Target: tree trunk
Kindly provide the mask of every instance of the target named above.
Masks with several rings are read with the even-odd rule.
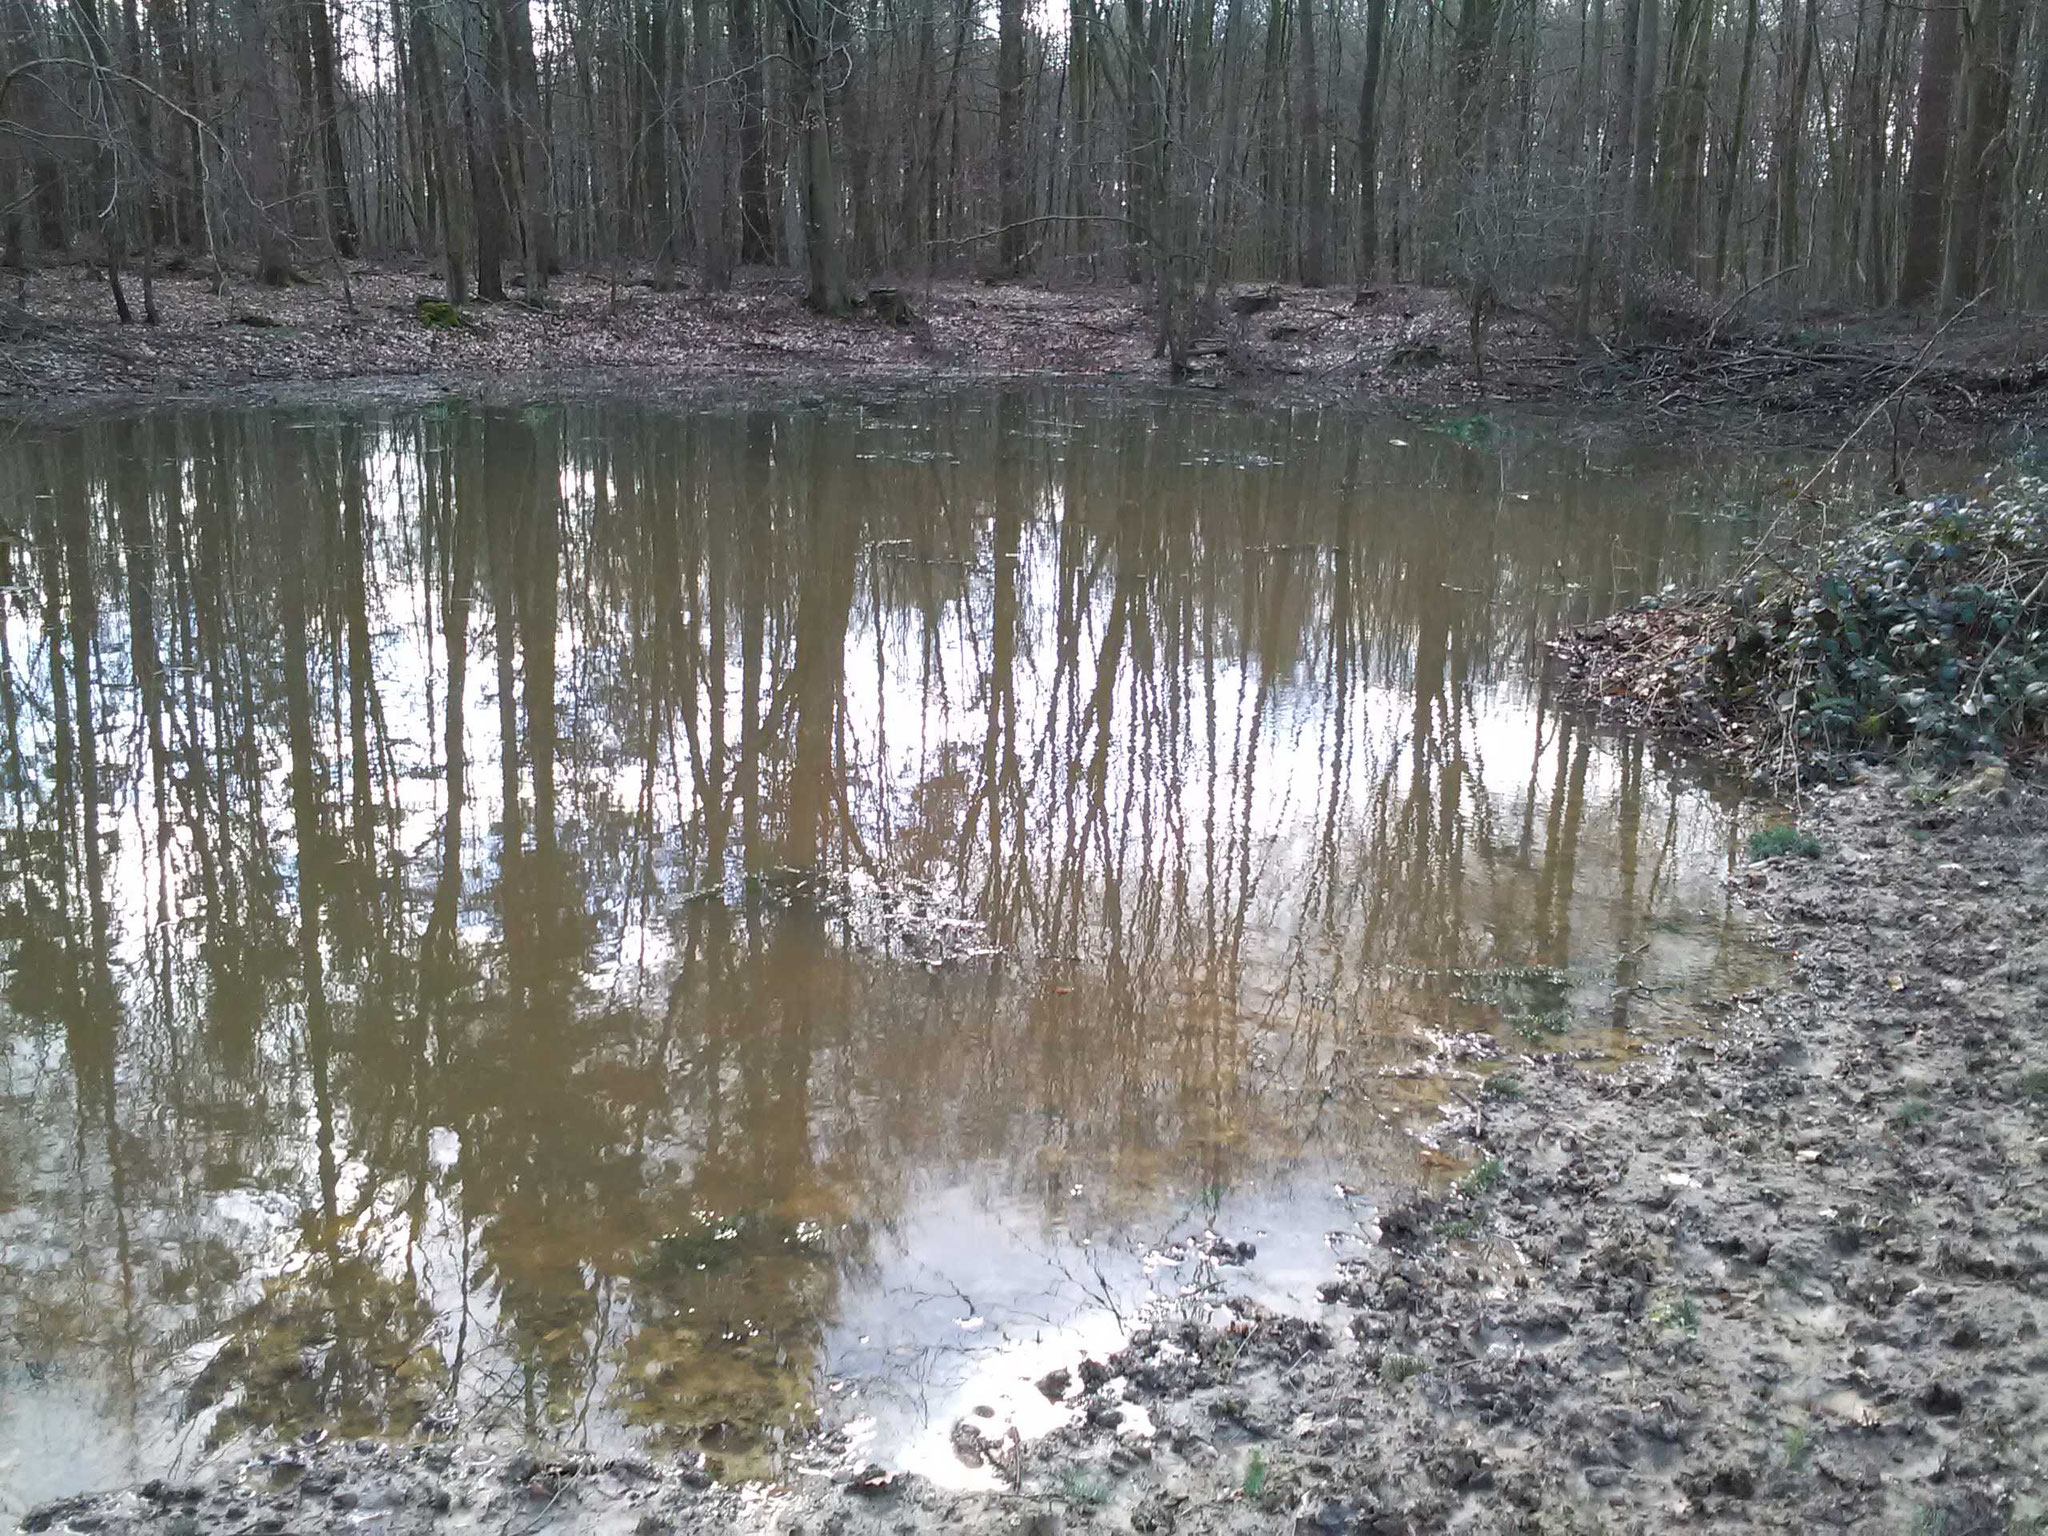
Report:
[[[1379,248],[1378,231],[1378,196],[1379,128],[1385,34],[1388,22],[1390,0],[1367,0],[1365,51],[1360,93],[1358,140],[1360,189],[1359,234],[1359,280],[1367,284],[1377,277]]]
[[[2001,218],[2000,213],[2009,161],[2005,155],[2012,61],[2005,48],[2009,30],[2016,49],[2018,26],[2008,27],[2005,13],[2019,11],[2019,0],[1978,0],[1968,20],[1966,134],[1957,192],[1954,229],[1954,292],[1959,299],[1974,299],[1991,286],[1991,260]]]
[[[1722,157],[1720,184],[1717,193],[1715,246],[1712,273],[1712,286],[1718,294],[1725,282],[1731,230],[1734,222],[1736,193],[1741,167],[1747,155],[1747,134],[1760,6],[1758,0],[1748,0],[1741,62],[1735,104]]]
[[[256,280],[272,287],[287,285],[292,276],[289,240],[283,220],[283,127],[262,0],[241,0],[241,83],[248,134],[248,167],[242,179],[250,199],[256,235]]]
[[[346,160],[341,128],[336,49],[326,0],[304,0],[304,15],[314,94],[313,104],[324,182],[323,190],[335,249],[342,257],[354,255],[357,242],[357,226],[349,190]]]
[[[729,37],[737,96],[737,124],[739,149],[740,263],[766,265],[775,261],[772,219],[769,212],[768,167],[765,139],[765,93],[755,0],[729,0]]]
[[[1779,269],[1795,266],[1802,260],[1801,208],[1812,192],[1803,182],[1803,162],[1807,98],[1813,57],[1817,47],[1817,0],[1805,0],[1795,44],[1795,58],[1790,89],[1785,94],[1775,138],[1778,149],[1775,228],[1776,240],[1775,264]],[[1793,0],[1782,0],[1789,12]]]
[[[797,84],[799,118],[796,129],[807,281],[806,303],[817,313],[840,316],[851,311],[843,246],[841,198],[829,108],[827,72],[832,60],[831,40],[823,7],[830,0],[781,0]]]
[[[463,66],[461,71],[466,148],[476,242],[476,297],[497,303],[505,298],[503,267],[511,244],[511,208],[503,122],[503,62],[494,13],[486,0],[459,0],[463,28]]]
[[[1322,136],[1313,0],[1299,0],[1296,39],[1301,81],[1300,126],[1300,176],[1303,229],[1300,250],[1300,280],[1305,287],[1316,288],[1327,282],[1325,255],[1329,192],[1327,159]]]
[[[444,291],[449,303],[460,305],[469,298],[467,269],[471,235],[468,196],[456,151],[455,134],[435,24],[429,8],[433,0],[410,0],[409,22],[412,67],[421,97],[419,115],[425,130],[427,155],[431,165],[432,203],[439,229],[444,270]]]
[[[516,189],[521,228],[526,302],[536,306],[545,303],[547,278],[557,262],[553,246],[547,160],[528,0],[497,0],[504,62],[505,150]]]
[[[1150,272],[1156,140],[1150,109],[1152,94],[1149,57],[1144,43],[1149,35],[1147,0],[1124,0],[1127,68],[1126,89],[1125,201],[1127,281],[1137,285],[1145,281]]]
[[[1707,265],[1699,248],[1703,190],[1708,53],[1712,43],[1712,8],[1703,0],[1678,0],[1674,10],[1670,46],[1670,75],[1665,88],[1665,111],[1657,149],[1661,246],[1670,269],[1696,277],[1703,275]]]
[[[1913,131],[1913,147],[1906,183],[1906,239],[1898,299],[1902,305],[1917,306],[1940,297],[1945,249],[1944,219],[1953,128],[1953,97],[1960,60],[1961,20],[1959,3],[1941,4],[1927,12]]]
[[[1028,268],[1030,243],[1026,224],[1031,183],[1023,117],[1025,79],[1024,38],[1024,0],[998,0],[999,59],[997,76],[998,122],[999,231],[997,269],[1006,276],[1018,276]]]
[[[1245,95],[1244,70],[1238,67],[1245,29],[1245,0],[1227,0],[1223,36],[1223,124],[1215,152],[1206,237],[1200,244],[1206,263],[1203,302],[1205,312],[1214,313],[1218,288],[1227,271],[1234,238],[1238,168],[1241,162]]]
[[[644,129],[648,168],[644,198],[649,239],[653,246],[655,290],[665,292],[673,290],[681,243],[680,213],[682,201],[676,181],[676,143],[675,108],[677,89],[675,62],[678,46],[669,25],[672,0],[651,0],[648,22],[648,54],[653,93]],[[696,93],[701,114],[703,92]]]
[[[148,18],[164,89],[185,114],[170,131],[171,149],[166,159],[171,183],[164,191],[169,236],[180,246],[190,250],[202,244],[202,213],[198,206],[203,150],[190,46],[176,0],[149,0]]]
[[[126,233],[140,253],[144,320],[154,326],[159,320],[154,291],[155,185],[142,179],[157,163],[151,95],[144,90],[144,59],[143,36],[137,0],[123,0],[124,68],[128,77],[126,121],[132,138],[127,151],[137,170],[131,174],[127,200]]]
[[[1591,27],[1592,80],[1589,107],[1584,116],[1584,181],[1573,332],[1575,340],[1583,345],[1591,336],[1593,299],[1597,281],[1599,228],[1605,201],[1601,157],[1601,123],[1604,119],[1606,0],[1593,0]]]
[[[1635,97],[1631,110],[1633,141],[1630,148],[1629,173],[1624,196],[1622,278],[1623,288],[1622,327],[1633,330],[1641,321],[1644,250],[1654,163],[1653,107],[1656,97],[1659,21],[1659,0],[1639,0],[1636,43],[1638,51],[1633,74]]]
[[[712,17],[711,0],[692,0],[692,37],[691,78],[699,102],[694,153],[690,160],[692,181],[690,207],[700,278],[704,288],[721,291],[730,287],[735,266],[731,225],[733,93],[729,82],[730,62]]]
[[[1467,184],[1478,165],[1489,108],[1487,87],[1493,50],[1501,12],[1501,0],[1463,0],[1453,43],[1453,108],[1455,171],[1460,186]]]

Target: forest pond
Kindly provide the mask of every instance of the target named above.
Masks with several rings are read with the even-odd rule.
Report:
[[[45,1497],[169,1472],[272,1434],[460,1435],[706,1458],[722,1476],[763,1472],[802,1429],[835,1426],[834,1453],[948,1475],[947,1429],[977,1405],[1030,1434],[1059,1412],[1030,1385],[1144,1315],[1242,1291],[1306,1310],[1389,1189],[1458,1171],[1428,1140],[1446,1091],[1476,1094],[1491,1056],[1528,1046],[1625,1053],[1673,1028],[1682,1000],[1737,991],[1768,973],[1727,913],[1741,808],[1647,749],[1552,708],[1540,645],[1556,626],[1725,564],[1783,462],[1636,448],[1549,421],[1426,421],[1193,400],[1029,391],[769,409],[596,398],[542,407],[187,408],[17,428],[0,449],[6,558],[0,710],[0,1523]]]

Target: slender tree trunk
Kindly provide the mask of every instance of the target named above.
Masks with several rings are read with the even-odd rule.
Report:
[[[1360,197],[1359,222],[1359,280],[1367,284],[1376,279],[1379,262],[1378,196],[1381,101],[1385,35],[1389,17],[1390,0],[1367,0],[1366,36],[1358,121]]]
[[[1967,72],[1966,129],[1954,218],[1954,291],[1959,299],[1971,299],[1990,286],[1990,260],[1998,231],[2007,167],[2002,150],[2007,141],[2011,62],[2006,50],[2007,28],[2005,12],[2019,8],[2019,0],[1979,0],[1967,17]]]
[[[1674,15],[1670,50],[1671,72],[1665,91],[1666,113],[1658,151],[1658,175],[1661,182],[1661,244],[1670,269],[1699,279],[1710,271],[1701,245],[1708,55],[1712,46],[1712,6],[1704,0],[1678,0]]]
[[[1463,0],[1453,43],[1453,117],[1455,174],[1461,187],[1468,183],[1480,160],[1489,108],[1487,92],[1502,0]]]
[[[261,0],[241,0],[241,86],[248,129],[248,165],[242,179],[250,198],[256,237],[256,279],[265,286],[283,286],[292,279],[290,248],[283,217],[283,125]]]
[[[1713,289],[1718,293],[1724,285],[1741,168],[1747,157],[1748,122],[1760,8],[1759,0],[1748,0],[1742,53],[1736,97],[1722,159],[1720,183],[1717,192],[1715,244],[1712,273]]]
[[[1952,135],[1953,97],[1960,62],[1961,0],[1954,4],[1939,4],[1927,12],[1906,191],[1906,236],[1898,302],[1910,306],[1926,304],[1940,297],[1945,249],[1945,214]]]
[[[1646,227],[1654,166],[1654,135],[1653,116],[1658,68],[1659,0],[1638,0],[1637,54],[1633,71],[1634,97],[1631,113],[1633,132],[1623,210],[1622,305],[1624,330],[1640,325],[1643,294],[1643,253],[1648,244]]]
[[[1316,23],[1312,0],[1298,0],[1296,39],[1301,82],[1300,119],[1300,171],[1302,227],[1300,250],[1300,281],[1308,288],[1322,287],[1327,280],[1326,259],[1329,189],[1327,157],[1323,142],[1316,48]]]
[[[844,315],[851,309],[843,246],[841,197],[829,107],[827,72],[832,63],[832,41],[823,7],[831,0],[781,0],[798,90],[797,154],[801,175],[801,207],[807,271],[807,305],[819,314]]]
[[[768,164],[765,137],[765,99],[756,0],[728,0],[729,37],[737,96],[737,124],[739,147],[740,263],[766,266],[775,260],[772,222],[769,211]]]
[[[126,242],[125,213],[131,195],[124,185],[122,155],[133,156],[133,146],[129,144],[124,107],[129,91],[113,81],[114,61],[94,0],[70,0],[77,26],[85,40],[89,59],[103,84],[96,96],[97,116],[90,126],[94,141],[92,195],[98,210],[102,252],[119,322],[126,325],[133,319],[122,284],[121,265]]]
[[[715,23],[710,0],[692,0],[692,30],[691,79],[699,104],[694,154],[690,159],[692,186],[690,205],[701,280],[705,288],[720,291],[730,288],[734,266],[734,244],[731,233],[733,173],[732,155],[733,93],[729,79],[731,62]]]
[[[10,270],[24,273],[28,268],[26,207],[33,195],[32,148],[39,124],[33,123],[27,101],[40,93],[40,83],[29,71],[38,59],[32,21],[25,0],[0,0],[0,70],[19,71],[8,105],[8,126],[0,129],[0,199],[5,199],[3,264]]]
[[[497,0],[504,61],[506,149],[516,183],[523,252],[526,302],[536,306],[545,303],[547,279],[555,264],[547,157],[529,5],[526,0]]]
[[[37,245],[47,254],[66,250],[68,239],[62,166],[49,147],[54,138],[54,83],[40,73],[30,73],[30,66],[43,56],[36,34],[34,0],[0,0],[0,26],[4,26],[4,49],[0,49],[10,70],[21,70],[9,94],[6,114],[19,133],[9,136],[11,155],[26,167],[29,186],[14,193],[14,197],[31,196],[35,205]]]
[[[651,76],[652,99],[643,131],[647,146],[648,171],[644,205],[654,257],[653,283],[657,291],[673,290],[682,241],[680,218],[683,200],[678,187],[675,112],[678,82],[674,63],[680,46],[672,35],[670,14],[673,0],[651,0],[648,19],[648,62],[643,74]],[[702,113],[702,92],[697,92],[698,108]]]
[[[1097,70],[1092,0],[1069,0],[1069,58],[1068,77],[1071,97],[1070,164],[1068,211],[1075,221],[1069,250],[1086,260],[1090,278],[1094,278],[1099,241],[1089,222],[1097,207],[1093,161],[1095,140],[1094,109]]]
[[[146,90],[143,36],[137,0],[123,0],[124,68],[128,78],[126,120],[132,139],[128,152],[132,167],[126,199],[128,233],[140,257],[144,323],[154,325],[159,322],[154,283],[154,249],[156,229],[154,198],[157,189],[150,173],[157,163],[151,93]]]
[[[1584,117],[1584,181],[1573,332],[1576,340],[1583,345],[1591,336],[1593,300],[1597,281],[1600,222],[1605,203],[1605,184],[1601,163],[1601,124],[1605,119],[1605,58],[1606,0],[1593,0],[1591,26],[1592,78],[1589,107]]]
[[[1200,244],[1206,263],[1203,303],[1206,312],[1215,313],[1217,289],[1228,271],[1235,227],[1236,196],[1241,162],[1245,98],[1244,70],[1237,67],[1246,27],[1245,0],[1227,0],[1224,27],[1223,123],[1215,154],[1206,237]]]
[[[476,241],[475,291],[480,300],[499,302],[505,299],[503,267],[510,248],[512,221],[504,127],[502,50],[494,12],[485,0],[458,0],[464,27],[462,81],[466,147]]]
[[[325,198],[335,250],[344,257],[354,255],[359,234],[350,193],[342,131],[336,48],[326,0],[303,0],[306,32],[309,48],[317,133],[322,164]]]
[[[1002,274],[1015,277],[1029,266],[1030,239],[1026,224],[1031,183],[1027,164],[1028,148],[1024,132],[1024,0],[998,0],[999,55],[997,72],[999,212],[1001,232],[998,238],[997,267]]]
[[[468,259],[471,238],[470,201],[456,148],[456,133],[430,0],[409,0],[410,57],[421,96],[419,114],[425,132],[427,156],[431,165],[432,201],[440,236],[445,295],[450,303],[460,305],[469,298]]]
[[[1126,195],[1125,202],[1127,279],[1134,284],[1143,283],[1150,272],[1153,209],[1156,132],[1149,109],[1152,98],[1151,64],[1145,44],[1149,32],[1147,0],[1124,0],[1127,60],[1126,97]],[[1151,0],[1162,5],[1166,0]]]
[[[201,220],[197,204],[203,149],[200,136],[199,108],[186,32],[176,0],[150,0],[147,13],[162,87],[185,115],[170,130],[171,149],[166,158],[170,184],[163,191],[169,237],[188,251],[201,243]]]
[[[1792,82],[1783,104],[1783,113],[1777,128],[1780,170],[1776,183],[1777,199],[1776,232],[1778,241],[1776,263],[1779,268],[1793,267],[1801,260],[1802,242],[1800,209],[1812,190],[1803,184],[1803,162],[1808,93],[1813,59],[1817,46],[1817,0],[1804,0],[1802,19],[1798,32]],[[1781,0],[1789,7],[1793,0]]]
[[[1875,305],[1888,301],[1891,278],[1888,231],[1895,213],[1884,197],[1889,177],[1895,135],[1888,131],[1890,56],[1895,53],[1892,0],[1879,0],[1879,24],[1873,66],[1868,75],[1863,123],[1867,138],[1859,192],[1863,215],[1862,241],[1858,254],[1863,274],[1862,293]]]

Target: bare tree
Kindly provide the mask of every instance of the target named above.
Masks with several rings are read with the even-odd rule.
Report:
[[[1905,256],[1899,288],[1899,302],[1910,306],[1936,300],[1942,288],[1946,202],[1953,131],[1954,94],[1961,54],[1961,17],[1959,4],[1937,4],[1927,11],[1914,121],[1913,152],[1907,181]]]

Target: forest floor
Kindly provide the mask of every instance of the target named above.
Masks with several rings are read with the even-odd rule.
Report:
[[[1555,1052],[1495,1063],[1489,1089],[1473,1084],[1446,1127],[1478,1161],[1458,1186],[1383,1209],[1375,1248],[1332,1274],[1316,1316],[1288,1317],[1237,1301],[1140,1331],[1122,1353],[1073,1368],[1067,1426],[1021,1449],[959,1425],[954,1443],[996,1488],[965,1492],[820,1461],[775,1487],[714,1488],[688,1469],[633,1460],[548,1462],[457,1446],[320,1445],[36,1511],[27,1528],[132,1536],[294,1532],[712,1533],[1264,1532],[1898,1531],[1956,1536],[2043,1530],[2048,1512],[2048,1172],[2048,798],[1979,778],[1938,795],[1882,769],[1868,782],[1814,795],[1801,812],[1820,854],[1752,863],[1736,876],[1739,896],[1786,955],[1784,985],[1757,994],[1699,998],[1691,1037],[1616,1067]]]
[[[81,263],[37,270],[0,309],[0,402],[87,406],[115,397],[222,396],[341,385],[527,392],[621,376],[663,390],[883,385],[915,386],[1021,377],[1150,384],[1168,379],[1139,292],[1120,281],[1068,287],[948,280],[902,288],[913,317],[891,324],[866,307],[852,320],[824,320],[802,307],[800,285],[779,274],[745,274],[730,292],[656,291],[649,282],[570,273],[552,280],[544,311],[515,302],[470,307],[461,326],[436,329],[423,321],[418,302],[439,292],[433,272],[421,265],[352,265],[345,293],[338,271],[280,291],[235,283],[219,296],[197,271],[158,274],[159,326],[117,325],[103,275]],[[1661,341],[1571,346],[1561,311],[1538,302],[1504,309],[1487,331],[1484,380],[1474,377],[1467,312],[1454,291],[1382,284],[1366,290],[1233,286],[1214,334],[1198,344],[1188,383],[1261,397],[1382,399],[1446,406],[1500,402],[1619,403],[1676,425],[1703,414],[1832,425],[1902,393],[1912,401],[1899,426],[1917,440],[2039,409],[2048,396],[2048,316],[1966,316],[1942,329],[1910,317],[1828,310],[1770,322],[1734,310],[1663,316]]]

